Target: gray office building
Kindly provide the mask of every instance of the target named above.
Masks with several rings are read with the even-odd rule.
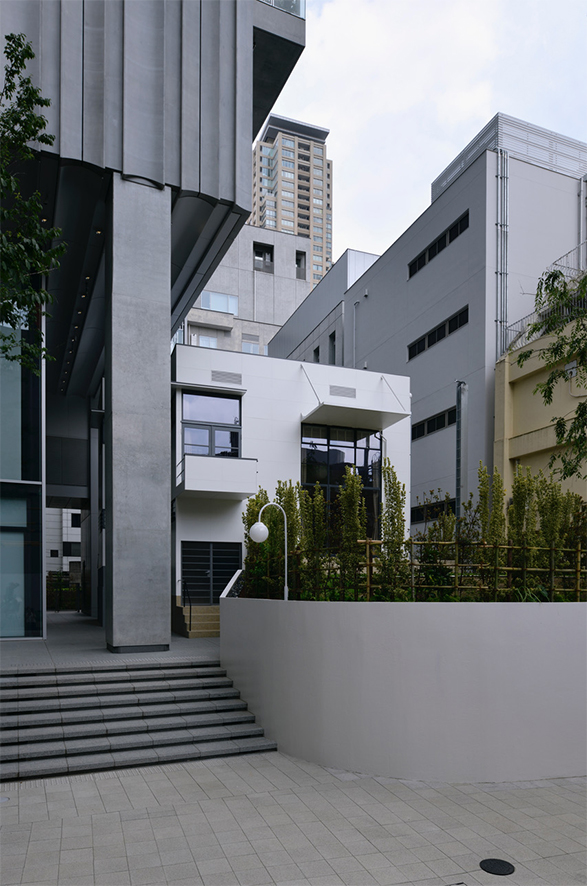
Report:
[[[51,104],[45,113],[56,142],[37,154],[26,171],[30,185],[39,189],[48,222],[61,228],[68,250],[47,285],[54,298],[46,324],[46,345],[55,359],[43,366],[40,380],[12,364],[2,364],[2,625],[6,637],[44,636],[44,507],[81,508],[81,551],[84,610],[105,621],[107,645],[114,652],[166,649],[170,637],[171,491],[170,340],[252,211],[251,144],[304,48],[303,3],[290,0],[151,0],[147,2],[96,0],[8,0],[2,4],[3,33],[25,33],[36,55],[28,70]]]
[[[587,145],[576,140],[498,113],[433,182],[431,206],[349,287],[335,266],[269,344],[269,355],[328,363],[333,356],[331,343],[336,340],[335,360],[346,366],[410,376],[412,396],[412,522],[417,525],[427,517],[421,503],[431,490],[449,494],[453,506],[477,488],[477,472],[480,460],[490,467],[493,461],[495,364],[519,330],[518,320],[532,313],[538,277],[563,255],[572,252],[576,266],[586,268]],[[461,406],[460,479],[457,490],[457,400]],[[348,262],[350,252],[339,261]]]

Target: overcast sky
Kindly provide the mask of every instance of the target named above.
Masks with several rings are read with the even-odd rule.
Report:
[[[278,114],[329,128],[328,155],[333,161],[333,237],[335,261],[347,247],[381,254],[430,204],[430,183],[498,111],[587,142],[587,3],[583,0],[307,0],[306,48],[273,110]]]

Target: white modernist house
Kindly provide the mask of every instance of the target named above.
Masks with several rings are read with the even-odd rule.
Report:
[[[574,249],[579,267],[585,267],[586,206],[587,144],[498,113],[432,184],[432,201],[423,214],[350,286],[338,285],[338,297],[331,290],[330,279],[337,271],[336,264],[268,346],[270,355],[298,360],[329,362],[333,334],[336,339],[337,359],[347,366],[410,376],[412,395],[412,523],[418,523],[426,516],[416,500],[439,488],[454,499],[457,492],[457,382],[465,383],[462,414],[460,495],[463,501],[476,487],[479,461],[492,466],[494,431],[494,376],[496,360],[506,351],[519,320],[534,311],[534,296],[539,275],[562,256]]]
[[[243,525],[241,517],[248,498],[263,487],[272,499],[278,481],[300,482],[312,487],[318,479],[328,496],[335,495],[347,464],[356,466],[363,479],[372,521],[377,518],[381,494],[380,466],[382,458],[389,457],[409,493],[410,404],[409,379],[392,375],[178,345],[172,354],[173,476],[173,587],[178,598],[184,579],[196,591],[197,603],[216,603],[229,578],[242,564]]]

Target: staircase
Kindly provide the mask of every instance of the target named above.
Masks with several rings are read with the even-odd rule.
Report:
[[[172,628],[173,632],[185,637],[192,639],[206,637],[220,637],[220,606],[214,606],[186,606],[174,605],[172,615]]]
[[[80,668],[37,668],[15,675],[5,673],[0,675],[2,691],[0,710],[2,727],[0,733],[1,780],[5,781],[224,756],[252,752],[275,750],[276,743],[263,738],[263,729],[255,725],[254,718],[217,661],[198,661],[148,663]]]

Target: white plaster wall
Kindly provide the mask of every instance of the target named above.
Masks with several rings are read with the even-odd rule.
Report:
[[[586,768],[587,629],[586,604],[348,603],[248,600],[228,597],[221,600],[221,660],[268,736],[276,740],[281,751],[318,764],[390,777],[451,781],[512,781],[584,775]]]
[[[357,399],[338,398],[339,406],[369,408],[398,413],[399,421],[384,430],[384,452],[395,467],[398,477],[406,486],[409,506],[410,472],[410,403],[408,378],[386,375],[387,383],[377,374],[331,366],[299,363],[293,361],[176,345],[173,360],[175,382],[193,391],[196,384],[204,391],[230,391],[226,384],[214,383],[211,379],[212,370],[238,373],[242,380],[233,389],[241,394],[241,456],[257,460],[257,485],[266,490],[272,499],[278,481],[298,482],[301,478],[301,420],[317,406],[318,398],[330,402],[329,385],[356,387]],[[176,562],[180,563],[181,540],[242,542],[245,538],[241,516],[247,501],[238,502],[212,498],[200,498],[184,493],[176,498],[175,544]],[[181,391],[179,386],[175,392],[177,420],[174,431],[176,452],[181,452]],[[202,458],[202,470],[206,470],[206,459]],[[180,579],[179,568],[175,580],[177,586]],[[347,426],[344,419],[334,424]]]

